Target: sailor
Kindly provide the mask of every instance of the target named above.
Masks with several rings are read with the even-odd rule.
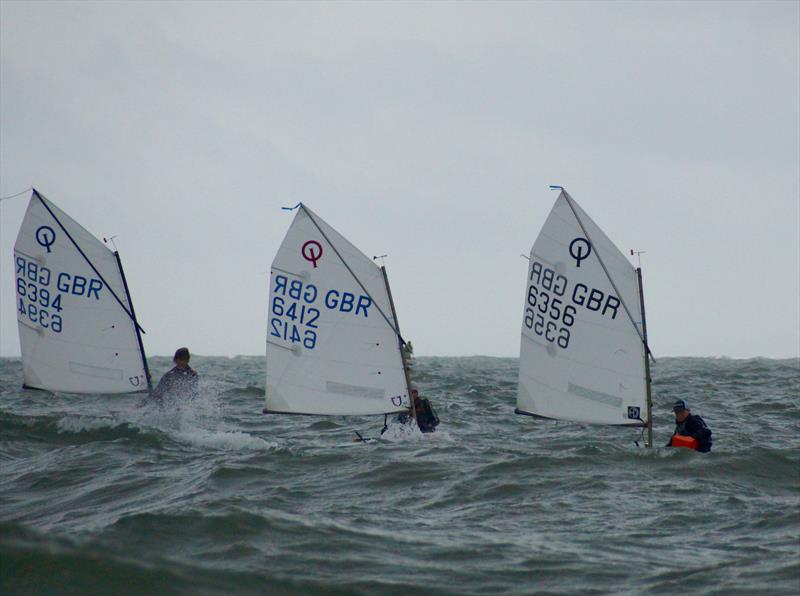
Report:
[[[711,438],[712,432],[700,416],[691,414],[687,401],[682,399],[676,401],[673,405],[673,411],[675,415],[676,423],[675,430],[666,447],[681,446],[690,447],[701,452],[708,452],[711,450],[712,442]]]
[[[162,377],[158,385],[152,393],[151,397],[161,402],[165,396],[176,397],[184,397],[193,398],[197,396],[198,390],[198,375],[193,369],[189,367],[190,355],[188,348],[183,347],[176,350],[173,361],[175,366]]]
[[[430,402],[427,398],[420,398],[417,388],[411,388],[411,394],[415,409],[417,425],[422,433],[429,433],[434,432],[440,421]],[[401,424],[408,424],[411,420],[410,414],[402,413],[397,416],[396,421]],[[383,435],[388,429],[386,422],[380,434]]]
[[[411,393],[416,413],[417,424],[421,432],[426,433],[434,432],[439,423],[439,419],[430,402],[427,398],[420,397],[417,388],[412,388]]]

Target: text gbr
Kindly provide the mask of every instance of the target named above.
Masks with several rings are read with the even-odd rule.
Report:
[[[301,342],[308,349],[314,349],[316,345],[318,327],[317,322],[320,316],[320,308],[343,313],[352,313],[353,317],[368,317],[372,301],[368,295],[355,295],[350,292],[333,289],[329,290],[322,296],[316,286],[296,279],[289,280],[286,275],[275,275],[273,286],[269,335],[293,343]]]
[[[558,274],[552,269],[544,266],[539,261],[532,261],[530,272],[526,307],[524,317],[524,325],[535,333],[563,349],[567,349],[570,341],[570,329],[574,323],[578,307],[583,308],[614,320],[621,304],[618,297],[590,287],[583,283],[574,283],[570,292],[570,282],[564,275]]]
[[[33,323],[57,333],[61,332],[63,325],[61,314],[63,308],[61,302],[63,294],[99,300],[104,283],[100,280],[60,271],[55,277],[50,269],[34,261],[17,254],[15,258],[16,269],[15,273],[18,298],[18,312],[21,317],[25,317]],[[50,285],[54,282],[55,288]]]

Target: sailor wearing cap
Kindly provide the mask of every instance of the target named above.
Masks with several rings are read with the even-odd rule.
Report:
[[[701,452],[708,452],[711,450],[712,442],[711,438],[712,432],[701,417],[697,415],[692,415],[687,400],[679,399],[673,405],[673,410],[676,421],[676,428],[666,447],[689,447]]]

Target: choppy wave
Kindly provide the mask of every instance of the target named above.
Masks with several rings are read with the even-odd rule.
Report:
[[[670,402],[686,398],[714,430],[714,450],[706,456],[685,450],[637,448],[637,430],[584,426],[513,416],[518,362],[512,358],[420,358],[414,374],[421,389],[432,399],[443,422],[438,432],[429,436],[388,421],[389,430],[380,438],[383,419],[262,416],[263,358],[196,358],[204,378],[200,399],[163,408],[140,405],[138,397],[56,395],[22,390],[19,360],[0,360],[0,593],[56,593],[315,594],[658,593],[796,593],[800,581],[800,360],[662,359],[654,371],[656,441],[663,445],[671,432]],[[168,368],[168,359],[152,359],[156,373]],[[358,442],[355,431],[378,441]]]

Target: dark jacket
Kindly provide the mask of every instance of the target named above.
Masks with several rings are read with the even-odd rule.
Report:
[[[429,400],[425,398],[421,398],[415,402],[416,407],[417,423],[421,432],[426,433],[434,432],[439,423],[439,419]]]
[[[184,368],[180,368],[176,366],[164,375],[151,395],[154,399],[161,400],[166,396],[177,397],[186,397],[193,398],[197,396],[198,392],[198,376],[196,372],[188,366]]]
[[[710,452],[712,444],[712,432],[700,416],[691,414],[682,422],[676,423],[676,427],[672,436],[679,435],[694,437],[698,442],[698,446],[696,450],[702,452]],[[670,440],[666,446],[671,446],[672,438]]]

